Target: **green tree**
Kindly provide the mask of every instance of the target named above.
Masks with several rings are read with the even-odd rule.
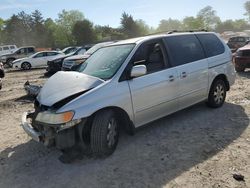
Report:
[[[206,7],[200,10],[197,15],[197,19],[202,20],[203,23],[205,28],[203,29],[206,29],[213,30],[220,21],[220,19],[217,15],[215,10],[210,6],[206,6]]]
[[[72,35],[73,26],[74,26],[77,21],[81,21],[84,20],[84,14],[79,11],[75,10],[65,11],[67,10],[62,10],[62,12],[58,14],[58,18],[56,21],[56,22],[58,26],[56,33],[58,34],[58,40],[60,44],[60,46],[62,45],[67,46],[75,44],[74,38]]]
[[[245,15],[247,16],[249,21],[250,21],[250,1],[246,1],[244,5],[244,7],[246,11]]]
[[[183,26],[184,30],[194,30],[203,29],[204,27],[203,21],[199,18],[197,18],[190,16],[192,17],[185,17],[183,20]]]
[[[79,45],[84,45],[92,43],[96,41],[96,35],[94,30],[93,25],[90,21],[85,19],[86,20],[81,21],[77,21],[73,27],[72,34],[76,41],[76,44]]]
[[[139,31],[139,35],[141,36],[149,34],[151,32],[151,28],[147,25],[145,21],[141,19],[135,21]]]
[[[121,29],[123,33],[124,33],[127,38],[137,37],[140,36],[141,32],[140,34],[140,28],[136,22],[131,15],[128,14],[124,12],[122,15],[121,20]]]
[[[159,25],[157,31],[162,32],[176,30],[181,30],[183,29],[183,25],[182,25],[181,21],[169,18],[168,20],[161,20]]]
[[[0,19],[0,44],[3,44],[5,39],[4,38],[4,30],[5,22],[1,17]]]

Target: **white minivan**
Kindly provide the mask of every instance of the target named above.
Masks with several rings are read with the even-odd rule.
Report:
[[[12,53],[17,49],[17,46],[15,45],[6,45],[4,46],[0,46],[0,56],[5,54]]]
[[[227,92],[235,81],[235,71],[232,62],[232,55],[229,47],[213,32],[196,32],[178,33],[174,32],[158,35],[154,35],[121,41],[112,44],[101,48],[91,55],[80,67],[77,72],[65,72],[61,71],[52,76],[44,85],[35,101],[35,108],[33,113],[29,112],[23,115],[22,124],[24,131],[35,140],[47,146],[55,146],[63,151],[80,145],[97,156],[109,155],[113,153],[118,142],[120,127],[132,133],[134,129],[153,121],[203,101],[210,107],[218,108],[223,106]]]

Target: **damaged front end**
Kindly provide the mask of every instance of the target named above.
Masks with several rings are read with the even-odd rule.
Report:
[[[85,119],[73,120],[72,121],[74,113],[73,111],[58,114],[51,110],[47,107],[40,105],[36,99],[35,104],[35,112],[27,112],[23,114],[22,121],[22,126],[25,132],[34,140],[43,144],[48,147],[56,147],[59,149],[65,149],[70,148],[77,144],[82,139],[79,139],[81,135],[79,135],[82,130],[83,126],[85,122]]]
[[[34,111],[30,112],[24,113],[22,119],[22,126],[25,132],[34,140],[43,144],[48,147],[55,146],[59,149],[68,149],[78,144],[79,143],[83,143],[82,135],[84,126],[87,120],[85,117],[78,119],[74,119],[75,112],[75,108],[64,112],[59,112],[62,107],[72,101],[83,95],[95,87],[103,83],[100,79],[79,73],[73,72],[58,72],[47,81],[39,93],[34,103]]]

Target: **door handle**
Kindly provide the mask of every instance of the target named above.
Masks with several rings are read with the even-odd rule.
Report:
[[[174,76],[172,75],[170,76],[169,77],[169,81],[172,82],[174,81]]]
[[[181,74],[181,78],[186,78],[187,77],[187,73],[186,72],[182,72]]]

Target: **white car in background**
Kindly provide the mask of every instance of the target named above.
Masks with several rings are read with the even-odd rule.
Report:
[[[61,52],[55,51],[40,51],[42,52],[38,52],[26,58],[18,59],[14,61],[13,60],[12,66],[13,68],[17,68],[27,70],[32,69],[30,68],[46,67],[48,61],[60,56],[65,55]]]
[[[17,46],[15,45],[6,45],[4,46],[0,46],[0,55],[8,54],[9,53],[13,53],[17,48]]]

